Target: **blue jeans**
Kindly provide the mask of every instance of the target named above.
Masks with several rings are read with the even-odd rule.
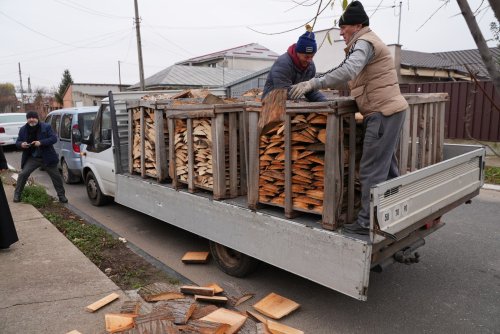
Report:
[[[367,116],[364,120],[365,132],[362,155],[360,163],[360,172],[359,174],[361,186],[361,210],[358,215],[358,224],[364,227],[369,227],[370,219],[370,188],[377,184],[399,176],[399,171],[396,153],[399,141],[400,134],[405,118],[405,112],[399,112],[390,116],[385,116],[378,112]]]

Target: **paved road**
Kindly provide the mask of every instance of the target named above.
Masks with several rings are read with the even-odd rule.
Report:
[[[206,240],[162,222],[116,204],[98,208],[89,205],[83,184],[67,186],[67,196],[71,204],[111,229],[157,259],[198,284],[203,284],[214,281],[223,286],[230,295],[237,297],[246,292],[253,292],[257,294],[254,301],[270,292],[276,292],[301,303],[301,308],[282,322],[310,333],[468,333],[500,333],[500,200],[500,192],[482,190],[470,205],[463,205],[446,215],[444,219],[447,225],[429,237],[426,246],[421,248],[422,262],[413,266],[395,265],[382,274],[371,273],[368,302],[361,302],[269,265],[263,265],[258,272],[243,280],[227,276],[212,264],[199,266],[181,264],[180,259],[186,251],[209,249]],[[33,174],[37,182],[48,186],[49,193],[55,194],[47,173],[38,171]],[[10,164],[18,167],[20,152],[8,152],[7,157]]]

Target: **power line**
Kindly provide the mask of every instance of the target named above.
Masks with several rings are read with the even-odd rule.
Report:
[[[103,12],[98,11],[75,2],[70,0],[62,1],[64,0],[53,0],[56,2],[74,9],[78,11],[84,12],[93,15],[107,18],[126,19],[130,19],[133,17],[129,16],[119,16]]]

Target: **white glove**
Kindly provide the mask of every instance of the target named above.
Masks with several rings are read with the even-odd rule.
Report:
[[[289,94],[291,99],[296,100],[294,99],[298,99],[303,95],[313,90],[313,87],[311,82],[309,81],[305,81],[291,86],[290,92]]]

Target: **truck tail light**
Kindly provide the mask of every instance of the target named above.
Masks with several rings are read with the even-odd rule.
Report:
[[[4,127],[0,127],[0,133],[5,133],[5,131]]]

